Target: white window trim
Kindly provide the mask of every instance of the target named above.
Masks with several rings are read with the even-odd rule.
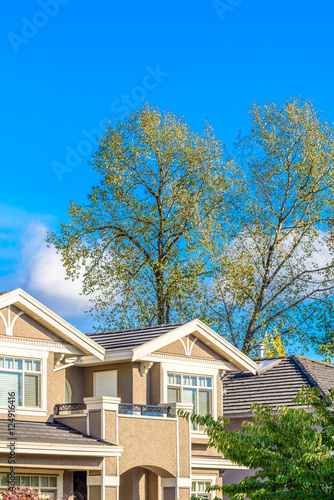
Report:
[[[199,376],[203,375],[212,377],[212,415],[214,419],[217,419],[217,403],[218,395],[217,393],[218,389],[217,385],[218,371],[220,371],[216,368],[211,368],[203,366],[198,367],[198,364],[194,364],[190,362],[189,363],[182,365],[170,363],[161,363],[163,374],[163,404],[168,404],[167,401],[168,372],[180,373]],[[191,435],[194,437],[207,437],[205,431],[191,430]]]
[[[191,478],[192,481],[201,482],[209,482],[212,484],[209,486],[213,486],[216,485],[216,475],[207,475],[209,476],[201,475],[192,475]],[[209,495],[209,500],[211,500],[214,498],[215,494],[215,492],[211,492]]]
[[[25,345],[23,350],[17,349],[17,347],[9,347],[5,346],[1,348],[1,356],[7,357],[11,357],[25,359],[32,358],[41,361],[41,370],[40,389],[41,407],[35,409],[31,407],[27,408],[17,406],[15,409],[15,414],[18,415],[45,416],[47,409],[47,361],[49,352],[44,351],[46,352],[27,349]],[[8,409],[8,406],[0,406],[0,413],[7,413]]]
[[[45,471],[41,472],[41,469],[36,470],[36,469],[29,468],[25,469],[21,467],[18,467],[14,469],[16,475],[20,475],[39,476],[39,477],[44,476],[57,475],[57,496],[60,497],[63,493],[63,479],[64,471],[57,469],[58,470],[45,469]],[[8,474],[9,470],[2,467],[0,469],[0,475]]]
[[[98,377],[97,375],[102,373],[113,372],[116,374],[116,396],[110,396],[113,397],[117,397],[117,393],[118,375],[118,371],[119,370],[115,369],[107,370],[98,370],[93,372],[93,391],[94,397],[102,397],[100,396],[96,396],[97,392],[97,387],[98,389],[97,382]]]

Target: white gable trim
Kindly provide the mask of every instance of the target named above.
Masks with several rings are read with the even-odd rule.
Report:
[[[167,333],[158,338],[146,343],[143,345],[133,349],[132,361],[138,360],[169,344],[174,342],[190,334],[192,334],[197,337],[205,343],[209,342],[209,347],[236,366],[239,370],[246,371],[256,374],[257,364],[247,356],[236,348],[226,340],[215,332],[201,321],[196,319]]]
[[[52,311],[21,289],[17,289],[10,292],[0,295],[0,309],[13,305],[44,326],[56,335],[63,339],[68,343],[72,344],[84,354],[96,356],[97,358],[102,360],[105,353],[105,349]]]

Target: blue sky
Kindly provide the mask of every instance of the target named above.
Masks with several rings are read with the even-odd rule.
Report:
[[[1,83],[1,134],[0,265],[0,289],[8,289],[21,286],[86,332],[91,329],[91,319],[81,316],[88,303],[79,296],[79,284],[64,283],[56,256],[44,246],[45,229],[58,229],[61,220],[65,220],[69,200],[82,201],[96,178],[87,163],[97,136],[108,119],[120,118],[124,112],[129,112],[144,98],[153,104],[182,115],[195,130],[200,131],[206,118],[210,120],[218,136],[230,146],[240,129],[245,132],[249,129],[248,110],[253,102],[280,101],[292,96],[301,96],[313,99],[315,105],[330,122],[334,122],[334,101],[332,97],[334,70],[332,59],[334,40],[333,20],[334,4],[329,0],[318,3],[308,1],[220,0],[152,2],[116,2],[97,0],[93,3],[76,0],[20,0],[4,4],[0,21],[2,74]]]

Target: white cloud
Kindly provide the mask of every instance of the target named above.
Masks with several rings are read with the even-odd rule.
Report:
[[[53,216],[29,212],[21,208],[0,203],[0,291],[6,291],[17,288],[22,288],[59,315],[71,322],[75,322],[77,327],[86,330],[91,330],[92,317],[83,313],[91,307],[87,297],[80,295],[83,283],[80,279],[74,282],[65,279],[65,274],[60,257],[53,248],[48,248],[45,241],[47,229],[55,225],[56,220]]]
[[[48,248],[45,242],[47,229],[45,224],[38,222],[32,222],[28,228],[23,240],[22,256],[22,260],[24,271],[24,288],[31,294],[39,300],[47,305],[61,316],[80,316],[91,306],[87,296],[80,295],[82,288],[82,280],[80,279],[73,281],[66,279],[66,274],[62,264],[61,258],[54,248]]]

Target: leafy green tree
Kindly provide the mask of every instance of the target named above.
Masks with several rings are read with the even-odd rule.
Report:
[[[227,188],[226,174],[223,161],[224,151],[221,143],[215,138],[210,125],[206,124],[203,134],[194,133],[182,119],[168,112],[163,112],[146,104],[127,119],[109,124],[96,152],[91,161],[91,165],[100,175],[100,182],[88,196],[88,203],[78,206],[72,201],[69,208],[69,222],[62,225],[60,234],[49,234],[48,241],[61,253],[63,263],[69,278],[76,279],[83,270],[83,293],[92,296],[93,306],[101,327],[128,327],[141,325],[160,324],[189,319],[200,315],[201,295],[205,292],[204,282],[213,274],[199,231],[199,219],[206,221],[206,226],[210,231],[217,218],[217,211],[222,211],[225,200],[223,194]]]
[[[295,399],[296,404],[307,406],[308,408],[279,407],[277,413],[268,407],[257,404],[252,404],[253,422],[243,422],[241,430],[228,431],[230,421],[222,416],[215,421],[210,414],[205,417],[191,415],[191,420],[207,427],[206,431],[209,437],[208,446],[213,446],[228,459],[241,466],[245,466],[256,471],[254,475],[246,477],[237,484],[210,487],[210,491],[220,491],[232,500],[242,500],[248,498],[252,500],[308,499],[309,500],[334,498],[334,417],[331,405],[334,397],[334,391],[323,397],[319,389],[307,387],[303,389]],[[189,418],[189,414],[183,412],[184,416]]]
[[[328,319],[333,309],[334,270],[333,249],[327,245],[328,237],[328,224],[333,212],[334,158],[334,129],[320,118],[311,102],[300,99],[292,99],[278,106],[273,103],[261,107],[255,103],[251,110],[252,126],[250,134],[244,138],[239,137],[234,156],[229,160],[236,170],[232,186],[238,186],[239,192],[230,199],[229,212],[221,215],[222,227],[225,235],[229,225],[229,239],[227,245],[220,246],[220,241],[207,231],[207,243],[216,272],[216,280],[212,292],[210,306],[218,330],[222,335],[247,354],[270,333],[274,339],[279,334],[284,348],[290,343],[306,346],[312,335],[325,335],[331,323]]]

